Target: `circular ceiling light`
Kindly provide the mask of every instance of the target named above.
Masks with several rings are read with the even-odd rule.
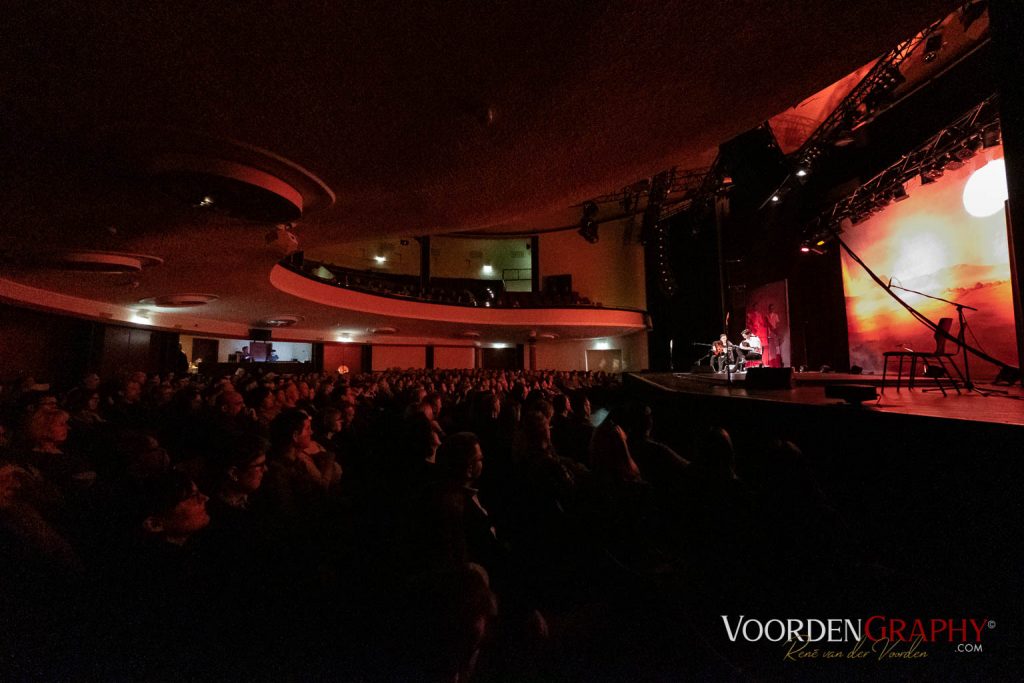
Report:
[[[304,319],[302,316],[290,315],[276,315],[263,320],[259,321],[259,325],[262,326],[276,328],[281,328],[293,326]]]
[[[181,294],[172,294],[141,299],[139,303],[145,305],[167,308],[180,308],[193,307],[205,305],[217,300],[219,297],[215,295],[196,293],[183,293]]]
[[[99,140],[106,155],[119,160],[125,168],[148,177],[157,188],[199,211],[218,212],[257,222],[274,223],[291,222],[307,214],[334,205],[336,195],[323,181],[307,169],[269,150],[240,141],[179,128],[123,125],[119,124],[99,130]]]
[[[178,155],[162,157],[154,162],[150,169],[153,181],[161,191],[197,209],[221,212],[242,219],[268,223],[283,223],[297,220],[302,217],[304,204],[302,194],[283,180],[257,169],[238,163]]]
[[[972,174],[965,185],[963,193],[963,204],[966,211],[971,215],[977,217],[985,217],[990,216],[1003,209],[1008,193],[1004,160],[1000,158],[992,160]]]
[[[79,272],[89,272],[105,274],[116,274],[137,273],[146,268],[161,264],[163,260],[155,256],[127,253],[80,250],[61,253],[53,259],[53,264],[63,270]]]

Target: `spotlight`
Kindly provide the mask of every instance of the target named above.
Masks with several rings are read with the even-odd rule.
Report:
[[[798,177],[804,177],[808,175],[808,171],[804,168],[800,168],[796,171],[795,175]]]
[[[973,136],[964,142],[963,146],[956,150],[954,153],[956,157],[963,161],[973,158],[982,147],[983,142],[980,136]]]
[[[375,262],[379,264],[382,264],[386,262],[386,257],[382,255],[377,255],[373,257]]]
[[[909,196],[903,184],[897,184],[893,190],[893,201],[898,202],[902,201],[908,198]]]
[[[961,169],[964,164],[956,155],[946,155],[940,160],[944,168],[953,171]]]
[[[777,194],[773,194],[771,197],[771,201],[776,203],[780,201],[780,196]]]
[[[921,175],[921,180],[922,184],[927,184],[934,181],[943,176],[944,172],[944,165],[941,160],[922,170]]]
[[[493,268],[490,264],[486,264],[482,266],[482,273],[486,275],[489,275],[493,273]]]
[[[800,247],[800,251],[803,253],[807,253],[810,252],[810,247],[805,244]]]
[[[1000,128],[993,126],[984,130],[982,134],[982,144],[984,150],[999,145],[1001,142]]]

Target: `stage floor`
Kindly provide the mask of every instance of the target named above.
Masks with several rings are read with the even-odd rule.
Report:
[[[979,388],[986,393],[992,389],[1008,390],[1007,394],[993,393],[989,395],[964,390],[959,396],[955,390],[949,390],[946,397],[939,391],[922,391],[934,385],[925,379],[918,379],[914,390],[907,389],[905,382],[898,392],[892,379],[887,382],[883,392],[880,376],[854,375],[835,373],[794,373],[794,387],[790,389],[754,389],[746,387],[744,375],[735,375],[729,380],[725,375],[682,373],[644,373],[631,376],[664,391],[731,399],[818,406],[842,404],[840,400],[825,397],[824,386],[839,384],[871,385],[878,388],[879,398],[850,409],[896,414],[1020,426],[1024,428],[1024,393],[1020,385],[1008,387],[992,387],[983,384]]]

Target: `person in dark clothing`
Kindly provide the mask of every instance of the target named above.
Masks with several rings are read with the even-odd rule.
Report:
[[[211,521],[206,508],[207,498],[185,473],[169,471],[146,482],[136,515],[138,522],[124,559],[108,573],[108,597],[103,606],[108,620],[106,640],[100,645],[111,648],[98,660],[109,669],[101,673],[107,677],[134,677],[155,678],[184,675],[205,663],[211,653],[206,648],[211,642],[211,592],[208,569],[196,551],[193,537]]]
[[[588,450],[595,429],[590,422],[591,412],[591,404],[585,393],[580,391],[574,393],[569,399],[570,411],[565,417],[559,420],[552,420],[551,427],[552,439],[559,455],[579,463],[586,463],[588,459]]]
[[[175,359],[174,372],[177,377],[182,377],[187,376],[189,368],[189,361],[185,353],[181,344],[179,344],[178,350]]]

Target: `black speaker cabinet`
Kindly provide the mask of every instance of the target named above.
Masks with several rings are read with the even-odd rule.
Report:
[[[271,329],[250,328],[248,337],[250,341],[260,341],[264,342],[271,341]]]
[[[745,387],[753,389],[789,389],[793,387],[793,370],[791,367],[781,368],[755,367],[747,370],[745,382]]]

